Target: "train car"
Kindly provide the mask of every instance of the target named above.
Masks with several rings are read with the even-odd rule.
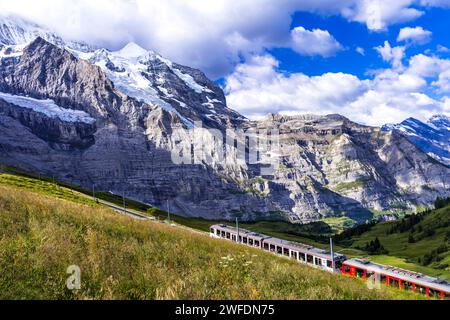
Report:
[[[375,263],[368,260],[355,258],[347,260],[345,256],[341,254],[332,254],[330,251],[313,247],[308,245],[287,241],[258,233],[225,225],[213,225],[210,229],[210,237],[224,239],[253,247],[298,261],[329,272],[340,272],[344,275],[370,280],[374,286],[377,282],[392,287],[396,287],[402,290],[408,290],[419,293],[431,298],[450,300],[450,282],[418,273],[398,268]],[[332,256],[333,256],[335,268],[333,271]]]
[[[375,263],[368,260],[355,258],[345,261],[342,265],[342,274],[344,275],[366,279],[371,279],[375,284],[375,281],[379,281],[379,283],[391,287],[397,287],[402,290],[408,290],[422,294],[428,297],[450,300],[450,282],[441,279],[435,278],[418,273],[398,268]]]
[[[243,244],[248,246],[253,247],[298,261],[326,271],[333,272],[339,271],[346,258],[343,254],[333,254],[334,260],[334,269],[333,271],[332,255],[330,251],[325,250],[302,244],[283,240],[269,236],[234,227],[230,227],[226,225],[215,225],[210,227],[210,236],[214,238],[220,238]]]

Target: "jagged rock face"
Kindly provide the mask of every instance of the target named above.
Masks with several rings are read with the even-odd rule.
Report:
[[[346,215],[363,222],[373,216],[372,210],[411,209],[415,206],[429,204],[438,196],[449,196],[450,169],[434,161],[418,149],[402,135],[356,124],[340,115],[287,117],[272,115],[260,121],[247,121],[237,113],[228,109],[222,92],[200,72],[168,62],[153,53],[143,53],[133,45],[120,53],[94,51],[83,54],[72,49],[68,51],[38,38],[20,52],[0,58],[0,92],[40,99],[52,99],[63,111],[74,110],[88,114],[94,122],[67,121],[67,117],[53,118],[37,109],[31,109],[0,99],[0,162],[51,175],[68,182],[122,194],[154,205],[164,209],[168,200],[172,212],[189,216],[221,219],[239,216],[243,219],[263,219],[275,214],[286,216],[295,222],[309,222],[325,217]],[[174,164],[171,153],[181,144],[189,144],[191,138],[190,123],[197,120],[205,120],[202,124],[224,131],[229,127],[261,130],[275,128],[280,131],[280,165],[271,177],[259,177],[258,166],[239,162],[235,151],[223,162],[211,151],[212,163]],[[146,82],[142,88],[131,80],[130,60],[137,63],[138,73]],[[206,133],[205,138],[209,145],[216,143],[214,137]]]
[[[281,155],[282,163],[272,182],[283,185],[289,190],[291,198],[295,198],[295,204],[291,211],[302,220],[315,220],[325,216],[343,214],[360,221],[371,217],[373,211],[413,209],[414,205],[431,203],[437,194],[444,195],[449,193],[450,174],[448,169],[436,163],[425,154],[421,152],[403,136],[395,132],[391,133],[382,132],[380,129],[358,125],[339,115],[331,115],[326,117],[308,116],[289,117],[277,116],[269,116],[265,120],[250,124],[259,128],[278,128],[281,133]]]

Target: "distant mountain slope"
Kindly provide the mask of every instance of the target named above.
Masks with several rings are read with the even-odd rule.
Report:
[[[437,197],[450,196],[450,169],[433,160],[397,131],[385,132],[377,128],[360,125],[340,115],[315,116],[307,115],[290,117],[271,115],[259,121],[250,121],[227,107],[223,91],[200,71],[179,65],[132,43],[117,51],[85,47],[80,44],[66,42],[31,23],[24,27],[8,22],[8,30],[13,30],[20,36],[11,36],[12,32],[3,32],[4,39],[0,50],[0,163],[52,176],[69,183],[126,196],[163,209],[169,205],[173,212],[182,216],[216,219],[264,220],[276,217],[299,223],[344,217],[359,223],[374,219],[386,219],[386,214],[415,210],[419,207],[431,205]],[[203,150],[208,160],[193,155],[191,123],[199,121],[205,126],[223,134],[227,129],[271,131],[276,128],[280,133],[279,165],[269,176],[261,173],[264,163],[249,164],[239,159],[237,148],[228,148],[226,162],[214,148],[220,141],[212,132],[206,132],[202,138]],[[175,163],[172,159],[173,154],[196,160],[195,164]],[[30,43],[23,43],[31,35],[40,35]],[[260,146],[259,158],[269,153]]]
[[[434,269],[434,275],[442,274],[445,279],[450,280],[450,207],[448,204],[446,207],[407,217],[398,221],[384,222],[373,226],[368,230],[359,235],[345,237],[345,232],[342,236],[340,244],[362,249],[371,241],[378,238],[383,247],[388,251],[388,255],[405,259],[409,262],[413,263],[423,268]],[[381,261],[390,259],[386,257],[380,257]],[[353,230],[348,230],[346,233],[351,234]]]
[[[26,45],[33,41],[38,37],[40,37],[56,45],[70,48],[82,51],[90,51],[94,50],[94,47],[82,42],[65,41],[57,34],[45,28],[34,23],[16,16],[0,16],[0,50],[2,46],[9,46]]]
[[[397,130],[404,134],[406,137],[420,149],[435,159],[449,166],[450,166],[450,118],[444,115],[434,115],[426,124],[414,118],[410,118],[399,124],[395,125],[387,125],[382,128],[386,131],[393,130]]]

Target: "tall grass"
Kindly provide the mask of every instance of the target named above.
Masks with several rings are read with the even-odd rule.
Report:
[[[156,222],[134,220],[98,206],[78,203],[28,191],[19,188],[0,186],[0,299],[327,299],[386,299],[412,297],[395,291],[371,291],[360,281],[326,273],[264,252],[220,240],[214,240],[198,233],[178,229]],[[75,264],[81,268],[81,290],[71,291],[66,288],[67,267]]]

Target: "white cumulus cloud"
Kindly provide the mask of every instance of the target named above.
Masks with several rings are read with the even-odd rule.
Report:
[[[400,30],[397,40],[399,42],[409,42],[419,44],[424,44],[428,43],[431,39],[432,35],[432,32],[424,29],[421,27],[405,27]]]
[[[298,53],[302,55],[311,56],[315,55],[319,55],[325,57],[329,57],[335,55],[338,51],[342,50],[342,46],[328,31],[319,29],[315,29],[311,31],[307,30],[303,27],[296,27],[291,31],[292,43],[292,49]]]
[[[357,47],[355,50],[356,52],[363,56],[365,56],[365,49],[361,47]]]
[[[382,46],[375,47],[375,50],[380,54],[384,61],[391,63],[394,68],[398,69],[403,67],[403,63],[402,62],[405,56],[405,52],[406,48],[402,46],[392,47],[388,41],[385,41],[384,45]]]
[[[348,7],[343,10],[343,15],[350,20],[365,23],[370,30],[377,31],[385,30],[389,25],[413,20],[423,15],[424,12],[411,6],[417,2],[413,0],[397,0],[393,1],[377,0],[362,0],[360,1],[355,1],[353,6]]]
[[[447,90],[450,78],[447,73],[450,68],[450,61],[422,55],[417,55],[410,59],[408,66],[401,69],[386,69],[381,71],[371,79],[361,79],[351,74],[339,73],[328,73],[318,76],[310,76],[300,73],[287,74],[278,70],[279,63],[273,56],[265,55],[254,57],[245,63],[239,65],[234,72],[226,80],[226,87],[227,99],[230,106],[251,118],[258,118],[270,113],[276,112],[287,115],[304,114],[330,114],[339,113],[355,121],[366,124],[379,126],[388,123],[398,123],[409,117],[414,117],[425,120],[437,113],[450,113],[450,106],[446,97],[437,98],[430,95],[429,88],[434,87],[437,92]]]
[[[444,53],[449,53],[450,51],[450,49],[442,45],[438,45],[437,48],[437,52]]]

